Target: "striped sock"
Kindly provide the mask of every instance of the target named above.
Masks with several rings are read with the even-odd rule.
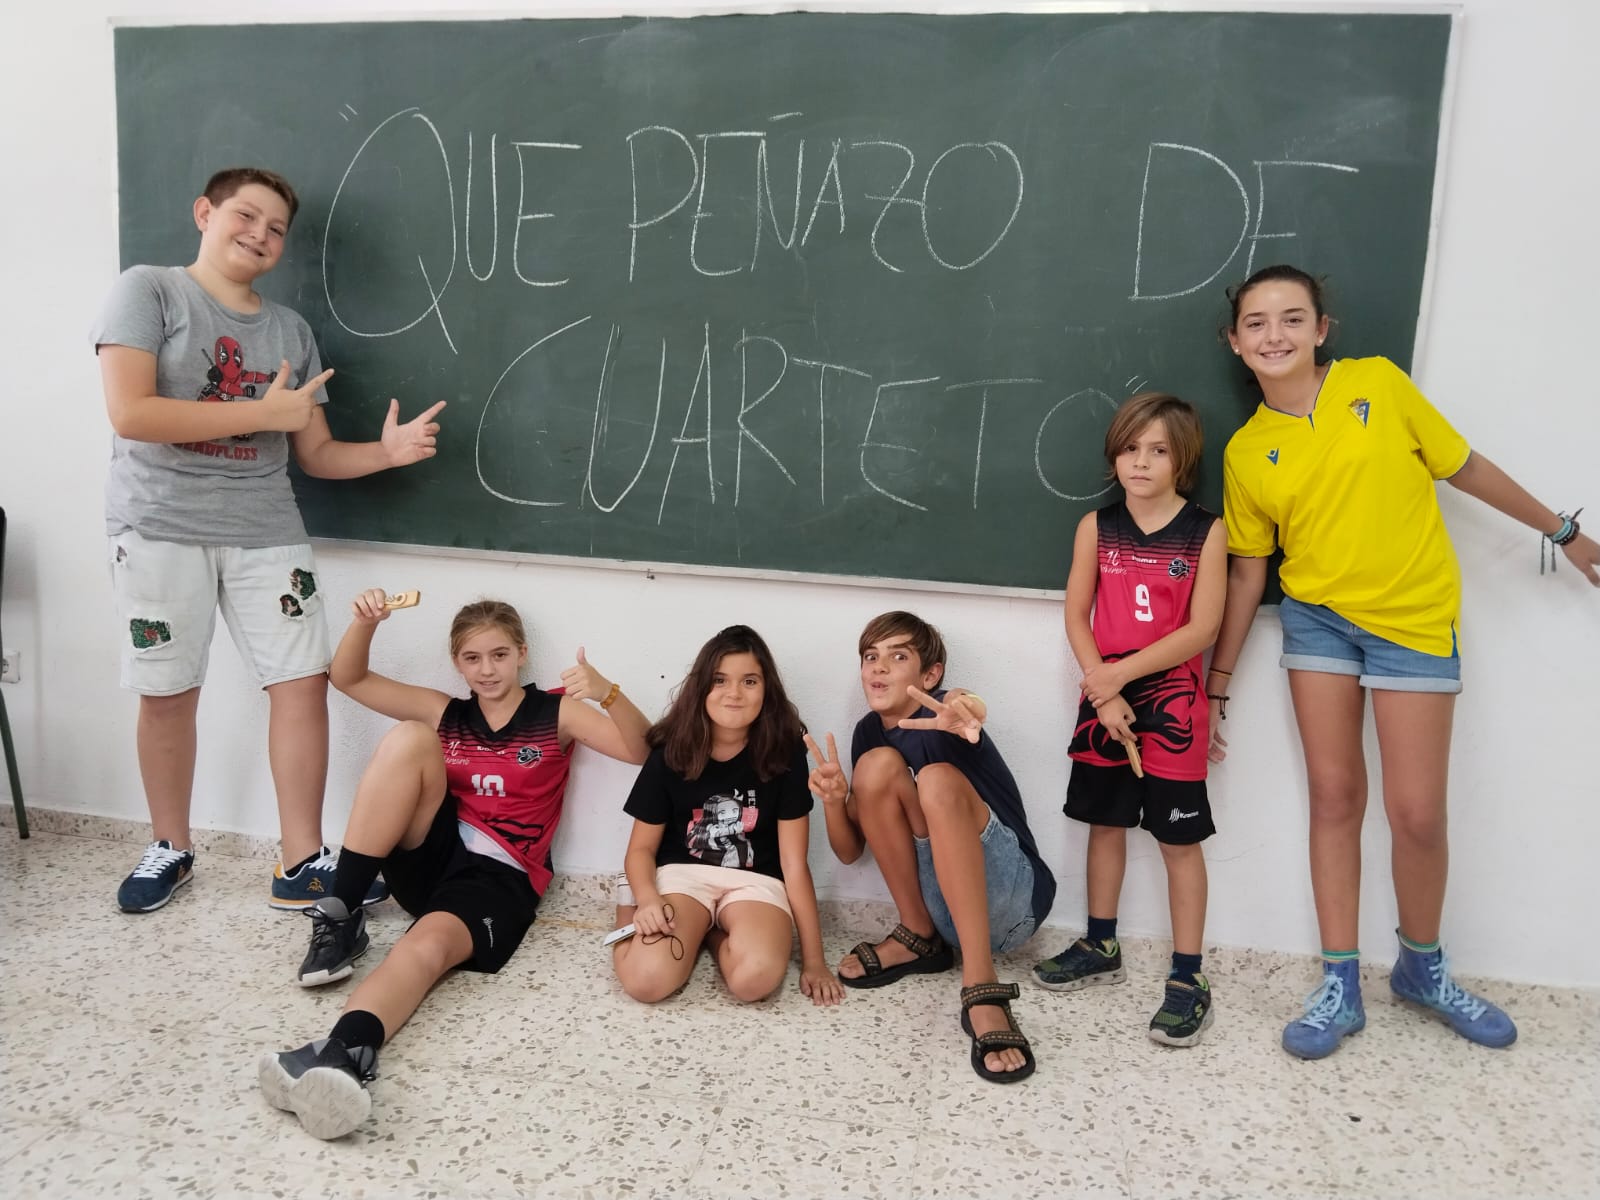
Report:
[[[1438,952],[1442,946],[1438,940],[1425,944],[1416,942],[1400,933],[1399,940],[1404,947],[1418,954],[1426,955]]]

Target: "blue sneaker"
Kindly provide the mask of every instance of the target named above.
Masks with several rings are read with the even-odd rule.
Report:
[[[269,905],[282,911],[304,911],[321,900],[332,897],[338,858],[337,854],[324,844],[318,857],[302,865],[291,873],[286,873],[281,860],[274,866]],[[381,876],[373,882],[362,902],[362,908],[370,907],[388,898],[389,891]]]
[[[1515,1024],[1502,1009],[1458,986],[1450,977],[1448,960],[1440,949],[1425,953],[1413,950],[1402,942],[1397,960],[1390,977],[1391,990],[1400,999],[1423,1007],[1446,1021],[1456,1033],[1477,1044],[1497,1048],[1509,1046],[1518,1038]]]
[[[148,845],[135,869],[120,885],[117,898],[119,907],[126,912],[151,912],[167,904],[176,889],[192,880],[195,855],[192,850],[177,851],[168,840],[159,840]]]
[[[1366,1021],[1360,991],[1358,960],[1324,961],[1323,984],[1306,1000],[1304,1016],[1286,1025],[1282,1035],[1282,1045],[1286,1051],[1302,1059],[1319,1059],[1332,1054],[1344,1038],[1364,1029]]]

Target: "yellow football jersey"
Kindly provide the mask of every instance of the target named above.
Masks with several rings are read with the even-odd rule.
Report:
[[[1362,629],[1419,652],[1442,656],[1452,654],[1460,600],[1459,568],[1439,509],[1434,481],[1454,474],[1467,460],[1471,448],[1398,367],[1385,358],[1339,359],[1330,365],[1311,415],[1295,418],[1262,405],[1226,446],[1224,479],[1225,517],[1231,554],[1261,558],[1281,546],[1285,555],[1280,577],[1284,593],[1299,601],[1328,607]]]

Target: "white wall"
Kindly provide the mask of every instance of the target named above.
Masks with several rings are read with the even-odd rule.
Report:
[[[25,681],[5,691],[32,805],[129,818],[146,815],[132,749],[135,699],[119,690],[100,515],[108,430],[85,328],[116,270],[113,87],[109,17],[214,21],[220,10],[196,0],[97,0],[10,9],[0,37],[0,226],[6,282],[0,304],[8,380],[0,400],[0,500],[12,519],[5,594],[5,645],[24,651]],[[1589,52],[1600,40],[1600,7],[1578,0],[1466,0],[1432,300],[1417,377],[1477,447],[1558,507],[1590,503],[1600,529],[1600,416],[1584,358],[1595,324],[1597,133]],[[852,651],[863,619],[889,606],[913,606],[942,627],[953,649],[953,678],[985,694],[995,713],[992,727],[1024,787],[1038,837],[1062,884],[1054,923],[1082,922],[1084,831],[1059,815],[1066,774],[1063,741],[1076,684],[1056,605],[1042,601],[549,567],[321,549],[325,593],[340,599],[362,586],[421,587],[427,603],[386,626],[376,655],[379,667],[450,687],[443,633],[456,604],[482,594],[512,597],[532,617],[535,677],[549,681],[581,643],[652,712],[705,635],[736,619],[764,630],[813,729],[846,733],[860,707]],[[1462,970],[1530,981],[1600,984],[1581,898],[1600,834],[1594,690],[1600,671],[1600,596],[1569,570],[1540,579],[1535,536],[1445,490],[1444,505],[1464,563],[1466,691],[1459,705],[1453,763],[1454,864],[1445,926],[1456,963]],[[1318,946],[1306,869],[1304,780],[1276,651],[1277,620],[1264,612],[1233,684],[1232,757],[1211,779],[1220,833],[1210,844],[1212,942],[1306,952]],[[195,824],[266,835],[277,829],[262,735],[266,709],[221,633],[203,709]],[[626,835],[620,805],[630,773],[603,760],[579,766],[556,859],[565,871],[614,869]],[[336,696],[326,832],[337,841],[358,772],[382,722]],[[1368,827],[1362,944],[1378,959],[1391,952],[1394,917],[1384,824],[1375,804]],[[1159,854],[1142,836],[1135,839],[1122,915],[1127,933],[1167,929]],[[841,868],[828,856],[819,823],[812,862],[825,895],[883,897],[871,867]],[[230,5],[235,20],[321,16],[318,2]],[[429,12],[438,1],[344,0],[345,13]],[[536,12],[540,4],[476,0],[483,11]]]

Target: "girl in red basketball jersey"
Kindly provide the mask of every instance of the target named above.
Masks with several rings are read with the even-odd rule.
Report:
[[[397,901],[418,919],[352,994],[329,1036],[292,1051],[265,1055],[258,1066],[258,1082],[271,1104],[295,1112],[306,1130],[319,1138],[338,1137],[358,1127],[371,1110],[365,1083],[373,1077],[378,1049],[406,1022],[436,982],[457,966],[493,974],[508,961],[533,921],[542,895],[552,878],[550,849],[560,817],[574,741],[635,765],[646,760],[648,719],[583,656],[562,674],[563,695],[520,683],[528,649],[521,619],[513,607],[497,600],[472,603],[456,614],[451,631],[451,657],[472,693],[465,699],[387,678],[368,670],[369,650],[377,625],[389,616],[384,592],[372,589],[356,597],[351,624],[332,661],[332,685],[372,709],[401,722],[382,739],[358,786],[332,894],[312,907],[311,947],[298,976],[303,987],[345,978],[369,945],[359,901],[380,869]]]
[[[1084,675],[1083,694],[1069,753],[1073,761],[1064,812],[1091,825],[1087,853],[1088,927],[1085,937],[1034,967],[1034,981],[1051,990],[1067,991],[1125,979],[1115,930],[1130,828],[1141,825],[1158,841],[1167,871],[1174,949],[1162,1005],[1148,1026],[1152,1040],[1176,1046],[1194,1045],[1213,1020],[1211,989],[1200,967],[1208,881],[1200,843],[1214,832],[1206,790],[1209,716],[1201,669],[1201,653],[1214,642],[1223,614],[1227,577],[1225,532],[1215,516],[1184,496],[1193,489],[1204,442],[1198,416],[1192,406],[1172,395],[1143,392],[1121,405],[1106,435],[1105,454],[1124,498],[1084,517],[1077,528],[1065,600],[1066,634]]]

